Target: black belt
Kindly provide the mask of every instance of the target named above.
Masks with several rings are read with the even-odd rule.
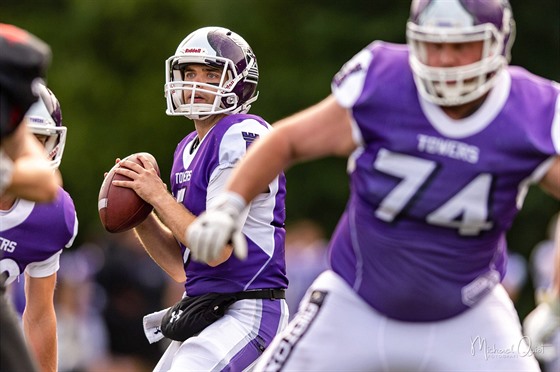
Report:
[[[285,299],[285,289],[259,289],[257,290],[253,290],[238,292],[232,294],[238,299],[236,300],[251,299]]]

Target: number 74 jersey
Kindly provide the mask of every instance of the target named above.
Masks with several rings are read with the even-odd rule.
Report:
[[[331,265],[372,307],[392,318],[409,321],[436,321],[456,315],[474,305],[502,279],[505,273],[506,255],[505,234],[522,204],[528,186],[538,181],[550,167],[554,156],[560,153],[560,109],[558,85],[533,75],[518,67],[511,67],[500,72],[496,84],[481,107],[469,117],[453,121],[439,107],[423,99],[418,95],[408,63],[408,51],[406,46],[374,42],[345,64],[333,80],[332,90],[339,103],[352,110],[355,139],[360,146],[348,161],[351,186],[350,200],[332,239]]]

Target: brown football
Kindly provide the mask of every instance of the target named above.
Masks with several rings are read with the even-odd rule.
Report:
[[[98,199],[98,210],[101,222],[107,231],[113,233],[119,233],[130,229],[138,225],[146,219],[153,209],[152,205],[146,202],[131,189],[112,185],[112,180],[131,180],[127,177],[114,172],[120,166],[116,163],[107,174],[101,186]],[[145,152],[141,152],[130,155],[121,161],[127,160],[132,161],[142,166],[142,162],[138,159],[138,155],[144,155],[149,159],[159,175],[160,173],[156,159],[150,154]]]

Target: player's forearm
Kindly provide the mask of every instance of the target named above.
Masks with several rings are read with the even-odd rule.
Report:
[[[32,158],[20,158],[14,162],[14,166],[11,183],[7,188],[5,192],[24,199],[40,202],[48,202],[54,200],[58,194],[58,189],[62,182],[60,174],[56,169],[56,171],[46,162],[42,162]]]
[[[58,186],[62,184],[60,173],[58,171],[54,172],[44,152],[44,149],[34,136],[25,130],[23,123],[13,135],[2,141],[2,148],[5,153],[13,162],[10,180],[5,192],[24,199],[42,202],[52,201],[56,198],[58,190]]]
[[[57,371],[57,340],[56,319],[54,309],[38,319],[32,320],[24,313],[23,320],[24,329],[27,342],[35,357],[39,365],[41,371],[46,372],[53,372]]]
[[[288,140],[280,130],[274,130],[271,134],[255,142],[249,149],[244,159],[239,164],[233,172],[226,186],[226,190],[232,191],[240,195],[247,203],[254,199],[257,195],[267,189],[269,183],[284,169],[290,164],[290,145]]]
[[[553,197],[560,200],[560,156],[556,156],[551,167],[544,176],[540,182],[540,186],[549,194]]]
[[[184,282],[186,278],[183,265],[183,261],[180,248],[173,234],[158,218],[153,212],[145,221],[134,229],[136,234],[146,251],[155,262],[171,277],[178,282]]]

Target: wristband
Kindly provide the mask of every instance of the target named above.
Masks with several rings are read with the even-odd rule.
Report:
[[[241,195],[234,192],[228,191],[217,196],[208,206],[208,210],[221,210],[227,213],[232,217],[237,218],[245,208],[247,204]]]

